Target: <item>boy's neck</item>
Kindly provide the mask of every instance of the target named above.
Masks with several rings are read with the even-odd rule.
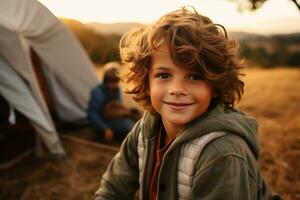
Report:
[[[163,120],[163,125],[167,136],[166,138],[166,142],[167,142],[175,138],[177,135],[178,134],[182,131],[184,127],[182,126],[177,126],[173,124],[172,124],[169,122],[167,122]]]

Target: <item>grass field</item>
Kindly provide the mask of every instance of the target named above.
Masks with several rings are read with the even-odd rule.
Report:
[[[257,69],[247,70],[244,79],[246,84],[244,96],[238,107],[257,118],[260,124],[259,133],[261,144],[261,156],[259,163],[265,178],[273,190],[283,195],[284,199],[291,200],[300,199],[300,110],[300,69],[290,69],[280,68],[267,70]]]
[[[259,122],[259,134],[261,145],[261,156],[259,162],[261,169],[266,180],[272,189],[282,195],[288,200],[300,199],[300,109],[300,69],[283,68],[265,69],[253,68],[255,69],[248,69],[244,71],[245,76],[242,78],[245,83],[245,91],[243,96],[237,107],[246,113],[257,118]],[[128,95],[123,94],[123,98],[127,107],[135,107],[137,106]],[[97,70],[100,76],[102,74],[101,70]]]
[[[243,78],[246,84],[245,93],[238,107],[246,113],[251,115],[257,118],[260,124],[259,131],[259,136],[261,144],[261,153],[259,161],[260,168],[267,183],[273,191],[277,192],[286,200],[300,200],[300,69],[277,68],[268,70],[262,69],[253,69],[245,71],[246,76]],[[94,193],[99,185],[99,181],[110,159],[115,152],[98,146],[100,144],[77,143],[62,137],[62,141],[67,151],[69,157],[66,162],[50,162],[48,161],[36,163],[33,158],[22,165],[14,169],[0,173],[0,199],[8,199],[12,200],[19,199],[27,200],[36,199],[43,199],[47,200],[54,199],[93,199]],[[90,129],[84,129],[72,134],[82,137],[98,136]],[[128,96],[123,96],[128,107],[136,106]],[[101,70],[97,72],[101,75]]]
[[[300,69],[283,68],[265,69],[254,68],[245,70],[243,79],[245,83],[245,91],[243,96],[237,107],[246,113],[251,115],[257,118],[259,122],[259,134],[261,145],[261,156],[259,163],[264,176],[271,188],[275,191],[283,195],[285,200],[300,199],[300,166]],[[136,105],[128,95],[124,95],[125,104],[129,107],[135,107]],[[101,76],[101,69],[97,71]]]

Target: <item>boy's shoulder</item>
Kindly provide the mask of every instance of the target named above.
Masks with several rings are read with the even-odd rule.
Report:
[[[254,173],[255,173],[256,169],[256,159],[246,141],[241,137],[237,135],[230,133],[226,133],[225,135],[214,140],[207,144],[205,148],[204,148],[198,161],[198,165],[203,169],[209,166],[209,165],[213,165],[217,161],[223,159],[234,159],[239,160],[246,163],[246,164],[250,170]]]
[[[232,133],[228,133],[223,136],[211,142],[211,145],[207,147],[207,150],[210,150],[211,147],[212,152],[213,152],[222,156],[231,155],[235,155],[243,157],[247,156],[250,152],[252,155],[252,153],[246,141],[242,137]]]

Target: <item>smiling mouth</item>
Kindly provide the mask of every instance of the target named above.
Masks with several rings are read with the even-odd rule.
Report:
[[[167,105],[172,109],[175,110],[183,110],[187,108],[192,105],[194,104],[192,103],[182,103],[168,102],[163,102]]]

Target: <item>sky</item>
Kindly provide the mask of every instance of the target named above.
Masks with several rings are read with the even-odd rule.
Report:
[[[199,13],[207,16],[215,22],[224,25],[228,30],[249,32],[261,34],[280,33],[288,33],[300,31],[300,12],[290,0],[268,0],[261,8],[256,11],[250,11],[246,10],[242,12],[238,12],[238,2],[231,0],[38,0],[44,5],[54,14],[59,17],[76,19],[84,23],[94,22],[105,23],[130,22],[135,22],[147,24],[154,22],[162,15],[186,5],[190,5],[196,8]]]

